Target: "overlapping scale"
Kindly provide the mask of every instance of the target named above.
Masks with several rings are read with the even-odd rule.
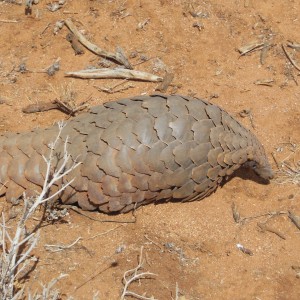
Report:
[[[71,156],[63,171],[69,168],[77,161],[82,162],[79,166],[50,188],[50,195],[56,192],[65,184],[70,182],[69,186],[57,196],[66,204],[76,203],[85,210],[97,210],[108,213],[126,212],[144,204],[160,200],[179,199],[183,201],[191,201],[202,198],[210,194],[217,188],[224,177],[230,175],[248,160],[254,161],[271,172],[263,147],[251,132],[219,107],[202,100],[176,95],[155,95],[128,98],[94,107],[87,112],[67,121],[56,144],[52,159],[51,174],[62,165],[65,148]],[[5,133],[0,136],[0,182],[3,186],[2,190],[8,200],[14,201],[21,197],[24,191],[31,195],[36,191],[40,191],[45,179],[47,165],[44,158],[49,158],[50,146],[57,138],[58,125],[45,129],[36,129],[28,133],[19,134]]]

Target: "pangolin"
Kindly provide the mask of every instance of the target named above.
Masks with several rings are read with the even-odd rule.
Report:
[[[65,141],[67,141],[68,151],[73,161],[81,161],[80,165],[67,175],[51,189],[50,194],[72,179],[75,180],[58,196],[64,204],[77,203],[83,210],[98,210],[105,213],[127,212],[141,205],[161,200],[167,201],[173,199],[180,201],[191,201],[204,198],[216,190],[222,180],[244,165],[250,166],[258,175],[267,180],[274,176],[262,145],[254,135],[220,107],[199,99],[176,95],[152,95],[127,98],[93,107],[87,112],[81,114],[66,122],[60,136],[60,142],[55,149],[54,160],[57,166],[63,154]],[[20,198],[23,194],[32,195],[41,191],[45,177],[46,163],[44,159],[49,153],[49,145],[57,138],[58,128],[56,124],[45,129],[36,129],[26,133],[5,133],[0,136],[0,181],[3,185],[1,191],[9,202]]]

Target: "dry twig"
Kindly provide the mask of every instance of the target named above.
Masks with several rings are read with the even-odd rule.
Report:
[[[27,114],[31,113],[42,112],[54,109],[60,110],[62,112],[70,116],[74,116],[80,111],[87,109],[90,106],[87,102],[88,100],[76,106],[68,102],[62,101],[58,99],[48,102],[41,102],[41,101],[34,104],[31,104],[27,106],[22,109],[22,112]]]
[[[75,54],[75,55],[79,55],[84,54],[84,49],[83,51],[82,47],[77,38],[73,33],[68,33],[66,37],[66,40],[70,42]]]
[[[56,278],[52,279],[47,285],[42,285],[43,288],[42,293],[43,294],[35,293],[33,297],[29,292],[28,299],[29,300],[42,300],[40,299],[47,300],[57,300],[61,299],[59,290],[53,289],[53,288],[56,283],[63,278],[67,277],[69,275],[65,274],[61,274]]]
[[[253,115],[250,109],[245,109],[241,111],[240,110],[239,116],[243,118],[248,117],[250,121],[252,128],[255,129],[255,123],[254,125]]]
[[[18,23],[19,21],[18,20],[14,20],[0,19],[0,22],[3,23]]]
[[[270,87],[272,87],[274,84],[275,83],[273,79],[267,79],[263,80],[257,80],[253,83],[256,85],[262,85]]]
[[[262,231],[263,232],[267,231],[275,234],[282,239],[286,239],[284,235],[281,232],[267,224],[265,223],[267,222],[262,222],[264,223],[257,223],[258,226]]]
[[[291,56],[288,52],[283,44],[282,43],[282,48],[286,56],[293,66],[299,71],[300,71],[300,66],[298,66],[298,64],[296,62]]]
[[[78,71],[68,72],[65,73],[65,76],[72,77],[87,79],[125,79],[138,80],[145,81],[158,82],[162,81],[162,77],[160,77],[150,73],[140,71],[125,69],[113,69],[103,68],[101,69],[91,69]]]
[[[49,103],[48,104],[48,108],[51,109],[57,109],[70,116],[74,116],[80,111],[87,109],[89,106],[89,102],[91,98],[91,96],[90,96],[85,100],[78,104],[77,104],[75,100],[76,98],[76,92],[73,88],[73,82],[70,83],[66,85],[61,85],[61,86],[58,91],[51,85],[53,84],[49,84],[50,86],[57,96],[57,98]]]
[[[55,149],[60,141],[60,138],[64,125],[63,123],[58,123],[59,132],[54,142],[49,145],[50,151],[48,158],[43,156],[46,163],[46,171],[44,183],[41,193],[35,198],[28,198],[24,194],[24,211],[17,225],[16,232],[12,235],[9,231],[5,223],[5,218],[2,212],[2,224],[0,224],[0,236],[2,251],[0,259],[0,299],[5,300],[15,300],[20,298],[23,294],[23,289],[16,291],[15,288],[15,284],[18,279],[26,269],[30,261],[29,258],[33,249],[36,245],[39,237],[39,232],[37,227],[30,231],[29,231],[26,225],[28,221],[39,207],[44,203],[48,202],[62,192],[73,180],[62,186],[58,191],[51,195],[47,196],[51,187],[76,168],[80,163],[74,162],[69,169],[66,169],[67,164],[71,158],[67,151],[68,138],[64,144],[64,149],[61,166],[53,171],[52,171],[55,154]]]
[[[295,42],[292,42],[288,41],[287,44],[287,46],[291,48],[297,50],[295,51],[300,51],[300,44]]]
[[[261,51],[260,57],[260,61],[261,65],[264,65],[265,63],[268,51],[270,49],[270,45],[269,42],[265,42],[263,47]]]
[[[240,222],[241,224],[245,224],[246,221],[252,220],[257,218],[266,217],[271,218],[282,215],[285,215],[289,212],[285,211],[272,211],[274,212],[269,212],[257,215],[246,217],[241,218]]]
[[[125,78],[124,80],[115,84],[111,86],[106,87],[104,86],[102,87],[94,85],[95,88],[100,91],[111,94],[119,92],[121,92],[130,88],[132,88],[135,86],[131,84],[127,84],[124,86],[120,86],[128,82],[127,78],[126,80]]]
[[[21,5],[19,6],[23,5],[23,1],[22,0],[18,2],[15,0],[2,0],[2,2],[5,2],[10,4]]]
[[[151,276],[156,276],[158,275],[153,273],[147,272],[139,272],[143,267],[143,256],[142,258],[143,252],[143,247],[141,247],[138,266],[136,268],[126,271],[123,276],[123,282],[124,286],[122,294],[120,298],[120,300],[125,300],[125,296],[130,296],[138,299],[147,300],[156,300],[152,297],[146,297],[138,294],[134,292],[128,290],[129,286],[135,281],[139,280],[140,279],[144,279],[151,278]]]
[[[65,24],[69,29],[77,38],[80,43],[88,49],[94,53],[100,56],[111,59],[115,61],[129,69],[133,69],[130,63],[124,55],[120,55],[119,51],[117,49],[117,53],[112,53],[102,49],[96,45],[87,40],[78,30],[74,24],[71,20],[72,19],[67,19],[66,21],[65,19]]]
[[[265,43],[263,42],[254,41],[244,46],[239,47],[238,50],[239,51],[241,56],[242,56],[248,53],[259,50],[263,49],[265,47]]]
[[[53,101],[49,102],[45,102],[39,101],[39,102],[32,104],[27,105],[26,107],[22,108],[22,112],[25,113],[33,113],[47,111],[52,109],[56,109],[58,108],[56,103]]]
[[[173,80],[174,76],[175,75],[171,73],[167,73],[164,77],[162,81],[157,87],[155,90],[159,91],[163,93],[166,92],[169,86]]]
[[[39,35],[40,39],[42,36],[50,26],[51,24],[51,22],[49,22],[42,31]]]
[[[274,181],[279,184],[283,184],[290,183],[298,185],[300,184],[300,160],[297,160],[296,156],[300,149],[299,145],[289,142],[288,145],[291,145],[291,148],[288,150],[292,152],[286,157],[286,158],[279,162],[275,155],[275,153],[272,153],[273,158],[278,168]],[[281,147],[278,149],[282,149]]]
[[[300,230],[300,217],[294,214],[290,211],[289,210],[288,215],[290,219],[299,230]]]
[[[56,75],[55,74],[58,70],[59,72],[60,66],[60,62],[61,58],[59,56],[53,63],[47,67],[41,70],[30,70],[26,67],[25,63],[21,63],[19,66],[19,70],[17,70],[21,73],[31,72],[32,73],[46,73],[50,76]]]
[[[89,99],[83,102],[78,105],[74,105],[68,102],[59,100],[60,99],[55,99],[54,101],[57,107],[57,109],[61,111],[70,116],[74,116],[80,111],[87,109],[89,106],[89,104],[87,102],[90,100]]]
[[[236,223],[239,223],[241,219],[240,214],[238,210],[238,208],[236,204],[234,203],[236,202],[233,202],[231,208],[232,208],[233,218]]]
[[[105,235],[119,228],[125,226],[123,225],[119,225],[115,227],[104,232],[100,233],[97,234],[91,237],[87,238],[84,239],[86,240],[90,240],[98,237],[101,236]]]
[[[68,249],[69,249],[75,245],[81,240],[83,239],[82,237],[78,237],[75,241],[68,245],[56,244],[58,245],[45,244],[44,246],[47,251],[53,252],[57,252],[62,251]]]
[[[161,246],[157,243],[148,237],[149,236],[145,234],[144,237],[150,242],[158,247],[161,251],[162,252],[164,252],[164,250],[162,246]]]

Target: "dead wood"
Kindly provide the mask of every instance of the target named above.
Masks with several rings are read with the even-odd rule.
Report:
[[[300,217],[294,214],[290,211],[289,210],[288,215],[290,219],[299,230],[300,230]]]
[[[267,231],[275,234],[282,239],[284,239],[285,241],[286,238],[281,232],[274,228],[269,225],[268,226],[265,222],[263,223],[257,223],[258,226],[262,231],[263,232]]]
[[[57,105],[54,101],[52,102],[43,102],[41,101],[34,104],[31,104],[27,106],[22,109],[22,112],[27,114],[32,113],[41,112],[50,110],[55,109],[57,109]]]
[[[127,84],[124,86],[121,85],[125,85],[123,84],[128,83],[127,79],[124,79],[124,80],[115,84],[111,86],[98,86],[94,85],[95,88],[99,91],[105,92],[106,93],[111,94],[119,92],[121,92],[130,88],[132,88],[135,86],[131,84]]]
[[[262,85],[272,87],[274,85],[275,81],[272,79],[266,79],[264,80],[257,80],[253,83],[256,85]]]
[[[18,23],[19,21],[18,20],[14,20],[0,19],[0,22],[3,23]]]
[[[163,80],[163,78],[153,74],[145,72],[133,70],[125,69],[114,69],[103,68],[99,69],[93,69],[68,72],[65,73],[65,76],[72,77],[87,79],[126,79],[146,81],[155,82],[159,82]]]
[[[282,48],[286,56],[293,66],[299,71],[300,71],[300,66],[298,66],[298,64],[296,62],[291,56],[288,52],[283,44],[282,43]]]
[[[27,114],[31,113],[42,112],[50,110],[55,109],[59,110],[68,115],[73,116],[78,112],[87,108],[88,104],[87,103],[83,103],[75,107],[73,107],[69,104],[65,102],[55,99],[55,100],[48,102],[43,102],[41,101],[34,104],[31,104],[27,106],[22,109],[22,112]]]
[[[240,52],[241,56],[242,56],[250,52],[259,50],[263,49],[263,48],[265,44],[266,43],[255,41],[253,42],[252,42],[244,46],[242,46],[237,50]]]
[[[300,51],[300,44],[295,42],[292,42],[288,41],[287,44],[287,46],[291,48],[297,50],[295,51]]]
[[[77,38],[80,43],[92,52],[100,56],[111,59],[115,61],[129,69],[133,69],[130,63],[127,59],[124,54],[120,55],[119,51],[117,49],[117,53],[108,52],[108,51],[102,49],[96,45],[87,40],[78,30],[74,24],[71,20],[72,19],[67,19],[66,21],[65,19],[65,24],[69,29]]]
[[[79,55],[84,54],[84,50],[82,49],[81,45],[78,40],[76,36],[72,33],[68,33],[66,37],[66,40],[69,41],[75,53],[75,55]]]
[[[160,84],[159,84],[155,90],[162,92],[162,93],[166,92],[169,86],[173,80],[174,76],[175,75],[171,73],[167,73]]]

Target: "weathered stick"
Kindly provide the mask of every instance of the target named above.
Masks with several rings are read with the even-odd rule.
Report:
[[[69,29],[77,38],[80,43],[88,49],[94,53],[100,56],[111,59],[123,65],[128,69],[132,69],[132,67],[130,63],[124,55],[120,55],[119,51],[118,50],[116,54],[102,49],[96,45],[87,40],[78,30],[74,24],[71,20],[72,19],[67,19],[66,21],[65,19],[65,24]]]
[[[262,231],[263,232],[267,231],[275,234],[282,239],[286,240],[286,238],[281,232],[274,228],[270,226],[265,223],[257,223],[258,226]]]
[[[263,49],[264,45],[264,43],[262,42],[255,41],[253,42],[252,42],[247,45],[239,47],[238,50],[239,51],[241,56],[242,56],[250,52]]]
[[[129,84],[122,87],[120,86],[128,82],[127,79],[122,80],[122,81],[117,83],[112,86],[105,87],[105,86],[102,87],[94,85],[95,88],[100,91],[111,94],[123,91],[134,87],[134,85]],[[120,87],[117,89],[115,88]]]
[[[82,47],[77,38],[73,33],[68,33],[66,37],[66,40],[70,42],[73,49],[75,53],[75,55],[79,55],[84,54],[84,49],[83,51]]]
[[[300,230],[300,217],[294,214],[290,211],[289,210],[288,215],[290,219],[299,230]]]
[[[287,44],[287,46],[296,50],[296,51],[300,51],[300,43],[292,42],[288,41]]]
[[[162,92],[162,93],[166,92],[174,77],[174,74],[171,73],[167,73],[160,84],[158,86],[156,89],[158,91]]]
[[[265,63],[268,51],[270,48],[270,46],[268,42],[267,41],[264,45],[264,47],[262,49],[260,56],[260,61],[261,65],[264,65]]]
[[[4,19],[0,19],[0,22],[3,23],[17,23],[20,21],[16,20],[12,20]]]
[[[162,81],[162,77],[160,77],[150,73],[140,71],[124,69],[116,69],[102,68],[100,69],[96,69],[84,70],[71,72],[67,72],[66,71],[65,76],[67,76],[86,79],[104,79],[102,78],[111,79],[128,79],[145,81],[158,82]]]
[[[290,55],[287,51],[284,45],[282,43],[282,48],[286,56],[293,66],[299,71],[300,71],[300,66],[298,66],[296,62]]]
[[[34,104],[31,104],[23,108],[22,111],[24,113],[33,113],[46,111],[54,109],[57,109],[58,107],[57,103],[55,103],[55,101],[48,102],[44,102],[40,101]]]
[[[262,85],[272,87],[274,84],[274,80],[272,79],[267,79],[263,80],[257,80],[253,83],[257,85]]]

